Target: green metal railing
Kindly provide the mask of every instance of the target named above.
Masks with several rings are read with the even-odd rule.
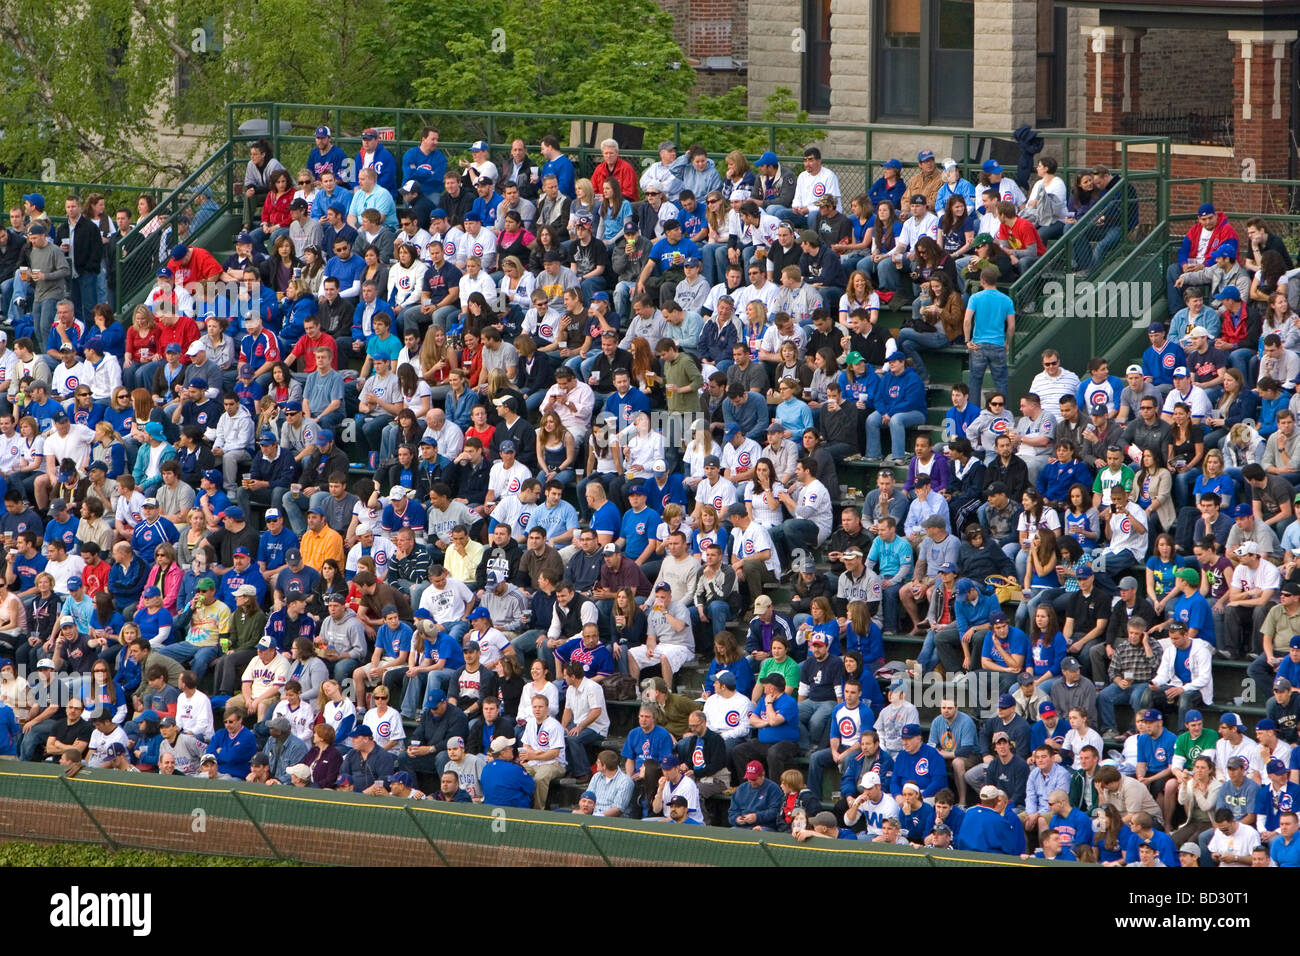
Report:
[[[978,173],[980,164],[971,160],[982,140],[1012,140],[1007,130],[889,125],[812,124],[795,122],[499,112],[361,107],[321,104],[254,102],[227,105],[227,136],[231,143],[250,143],[262,135],[238,132],[240,123],[254,119],[268,123],[267,136],[279,161],[290,167],[286,155],[304,160],[314,143],[315,126],[330,125],[336,143],[346,148],[360,146],[360,134],[366,127],[391,127],[394,139],[383,144],[400,160],[404,150],[418,143],[420,130],[428,124],[439,127],[439,148],[453,158],[478,139],[486,140],[495,156],[505,153],[514,137],[533,144],[545,133],[554,133],[565,143],[572,128],[577,145],[563,147],[583,176],[601,160],[599,145],[587,145],[597,138],[597,127],[628,126],[644,131],[642,148],[620,148],[620,154],[635,164],[657,160],[656,142],[669,138],[683,149],[698,140],[706,144],[716,159],[732,148],[743,147],[751,162],[759,152],[772,150],[787,167],[801,168],[803,145],[825,142],[823,160],[840,178],[844,201],[866,190],[880,174],[880,164],[901,147],[899,141],[928,144],[942,159],[943,153],[933,144],[946,138],[967,179]],[[1168,139],[1135,136],[1121,137],[1079,133],[1044,135],[1044,153],[1057,155],[1062,176],[1087,166],[1083,155],[1088,141],[1123,144],[1127,170],[1127,147],[1154,145],[1167,156]],[[915,166],[914,157],[903,157],[906,179]]]
[[[191,217],[188,239],[198,239],[206,228],[219,222],[228,214],[242,207],[242,196],[237,187],[243,183],[243,171],[248,159],[238,156],[233,143],[226,143],[157,203],[151,213],[140,222],[134,235],[135,239],[122,244],[120,258],[113,266],[117,271],[117,287],[120,306],[134,303],[152,285],[159,263],[166,260],[167,252],[159,243],[165,238],[169,244],[179,241],[176,219],[183,214]]]

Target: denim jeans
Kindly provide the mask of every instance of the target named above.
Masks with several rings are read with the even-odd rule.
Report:
[[[918,411],[905,411],[892,414],[888,423],[891,440],[891,454],[897,458],[907,457],[906,429],[925,423],[925,413]],[[873,411],[866,419],[866,458],[877,459],[882,457],[881,435],[882,417],[880,411]]]
[[[764,208],[768,214],[776,218],[780,221],[787,221],[800,228],[808,227],[809,223],[807,218],[802,214],[795,212],[788,207],[777,205],[768,205]]]
[[[814,747],[820,747],[827,736],[829,726],[836,704],[835,700],[825,701],[814,701],[806,699],[798,702],[800,729],[800,750],[807,750]]]
[[[186,642],[169,645],[161,649],[160,653],[183,664],[189,664],[197,680],[201,681],[208,668],[222,653],[219,646],[200,646]]]
[[[929,377],[928,370],[920,354],[921,350],[937,350],[950,345],[947,336],[941,329],[931,333],[920,332],[904,326],[899,332],[896,338],[899,348],[907,358],[911,360],[918,374],[926,381]]]
[[[895,292],[903,291],[910,296],[912,289],[910,275],[914,267],[910,257],[904,256],[902,262],[896,265],[891,256],[881,259],[876,266],[876,273],[878,280],[878,285],[881,290]]]
[[[587,747],[599,745],[603,739],[602,735],[588,726],[574,736],[565,735],[566,762],[568,773],[573,776],[578,776],[590,773],[591,763],[588,757]]]
[[[713,639],[726,628],[727,622],[730,616],[730,608],[727,602],[715,600],[708,603],[706,610],[709,618],[708,622]],[[701,620],[698,606],[692,605],[688,608],[693,624],[698,624]]]
[[[972,400],[977,401],[982,393],[982,386],[985,370],[990,371],[995,391],[1007,394],[1008,387],[1007,351],[1005,345],[978,344],[970,354],[969,388]]]
[[[80,274],[75,278],[69,278],[68,283],[70,291],[70,298],[74,305],[74,312],[77,318],[87,325],[91,326],[91,312],[97,301],[96,297],[98,289],[99,273]]]
[[[826,770],[835,765],[829,747],[814,751],[810,756],[807,783],[815,798],[819,801],[823,800],[823,778]],[[839,768],[842,775],[846,767],[848,759]],[[841,744],[848,744],[845,740]]]
[[[407,677],[402,696],[400,710],[404,717],[418,718],[428,692],[434,689],[445,689],[450,680],[452,671],[444,667],[443,669],[421,673],[411,677]]]
[[[1090,272],[1102,263],[1110,251],[1122,240],[1123,231],[1120,225],[1106,226],[1094,247],[1090,247],[1090,243],[1086,240],[1077,243],[1074,247],[1076,270]]]
[[[291,492],[283,496],[281,504],[285,519],[292,531],[300,537],[306,532],[307,528],[304,512],[309,511],[311,507],[318,504],[322,506],[330,494],[326,491],[318,491],[309,498],[299,493]]]
[[[1116,725],[1115,706],[1127,700],[1135,715],[1141,710],[1149,682],[1142,681],[1134,683],[1127,691],[1114,683],[1110,683],[1097,694],[1098,711],[1101,729],[1118,729]]]
[[[57,303],[62,297],[52,297],[35,304],[33,311],[33,318],[35,334],[35,340],[38,347],[38,354],[44,351],[44,344],[47,340],[57,313]]]

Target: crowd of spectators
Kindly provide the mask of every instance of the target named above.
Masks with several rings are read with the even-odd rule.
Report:
[[[1103,357],[1073,371],[1049,348],[1028,392],[1009,394],[1007,350],[1016,322],[1007,284],[1098,203],[1111,223],[1075,248],[1079,272],[1096,271],[1117,242],[1123,186],[1101,165],[1066,183],[1049,155],[1026,184],[987,161],[973,183],[923,149],[909,178],[892,158],[866,193],[847,199],[814,146],[796,175],[771,154],[724,157],[666,142],[639,175],[610,139],[587,177],[549,136],[535,158],[520,139],[496,159],[483,141],[451,164],[430,127],[399,162],[370,129],[351,158],[323,127],[295,178],[262,140],[250,147],[242,228],[224,262],[196,243],[198,214],[171,224],[71,196],[56,227],[32,193],[0,234],[0,306],[15,334],[0,338],[0,466],[6,570],[0,585],[0,754],[31,760],[547,809],[560,779],[585,786],[574,812],[791,831],[801,838],[858,839],[1135,865],[1294,865],[1300,705],[1299,431],[1300,334],[1286,246],[1253,219],[1242,241],[1223,213],[1204,205],[1167,279],[1171,318],[1118,378]],[[1207,728],[1217,658],[1242,659],[1270,699],[1253,732],[1231,711]],[[114,260],[145,240],[158,243],[157,285],[125,321],[104,281]],[[983,710],[946,699],[926,730],[909,688],[930,676],[992,688]],[[940,427],[924,354],[955,345],[970,355]],[[876,487],[861,500],[842,495],[838,473],[851,461],[871,469]],[[920,637],[915,660],[886,662],[884,634]],[[624,701],[638,719],[622,741],[609,737],[612,710]]]

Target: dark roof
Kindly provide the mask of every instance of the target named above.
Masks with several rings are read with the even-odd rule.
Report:
[[[1300,16],[1300,0],[1057,0],[1062,6],[1100,10],[1102,24],[1173,28],[1199,29],[1208,27],[1228,29],[1296,29],[1295,17]],[[1179,21],[1170,18],[1181,14],[1184,18]]]

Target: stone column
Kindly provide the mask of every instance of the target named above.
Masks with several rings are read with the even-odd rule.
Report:
[[[789,87],[797,101],[801,99],[802,68],[803,53],[796,50],[796,39],[803,29],[801,5],[788,0],[750,0],[748,11],[748,43],[750,70],[748,77],[748,106],[751,117],[761,114],[764,101],[777,87]]]
[[[867,125],[870,121],[870,113],[872,49],[871,19],[869,5],[861,0],[832,0],[831,13],[831,121],[837,124]],[[853,147],[860,148],[861,136],[851,138]],[[837,141],[833,132],[828,137],[828,145]]]
[[[1024,124],[1033,124],[1036,118],[1036,43],[1037,9],[1035,4],[1018,0],[974,0],[975,46],[973,53],[973,95],[972,128],[1010,131]]]

